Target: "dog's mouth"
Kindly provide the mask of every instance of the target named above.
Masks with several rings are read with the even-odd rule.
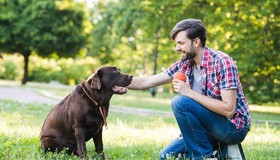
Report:
[[[115,85],[112,87],[112,91],[116,94],[123,94],[127,93],[127,89],[128,90],[126,87],[117,86]]]

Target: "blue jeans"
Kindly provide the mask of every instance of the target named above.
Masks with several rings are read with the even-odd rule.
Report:
[[[213,154],[213,151],[225,148],[225,149],[221,154],[227,154],[227,144],[237,144],[242,142],[246,136],[248,131],[248,128],[236,129],[234,124],[229,121],[226,117],[215,113],[209,110],[197,102],[190,98],[182,95],[177,95],[179,96],[174,97],[171,104],[173,112],[179,126],[183,139],[178,138],[173,141],[160,152],[160,159],[162,160],[167,158],[167,155],[172,155],[176,157],[180,154],[187,158],[194,160],[201,159],[209,157]]]

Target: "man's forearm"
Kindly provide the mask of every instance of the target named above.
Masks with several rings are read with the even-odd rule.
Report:
[[[127,86],[127,88],[137,90],[146,89],[144,85],[146,80],[146,78],[144,77],[133,77],[133,79],[130,85]]]
[[[226,116],[227,118],[231,118],[235,112],[236,106],[236,98],[237,97],[233,96],[235,92],[233,93],[226,93],[223,101],[221,100],[211,98],[201,94],[193,90],[192,90],[185,96],[188,96],[196,101],[207,108],[208,109],[218,114]]]
[[[133,77],[133,79],[131,83],[128,87],[130,89],[140,90],[141,89],[146,89],[154,87],[171,82],[172,79],[165,73],[160,73],[152,76],[140,77]]]

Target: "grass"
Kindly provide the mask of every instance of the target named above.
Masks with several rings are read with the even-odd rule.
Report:
[[[158,151],[169,141],[179,134],[175,124],[174,118],[168,117],[146,117],[134,115],[117,113],[110,113],[108,120],[109,125],[108,130],[104,130],[104,137],[105,153],[112,159],[157,159]],[[24,104],[16,102],[3,100],[5,101],[0,101],[0,123],[0,143],[3,145],[0,145],[0,159],[69,159],[76,159],[76,156],[69,156],[66,154],[49,154],[45,155],[39,147],[39,135],[41,126],[47,114],[53,106],[38,104]],[[87,143],[89,154],[88,152],[89,159],[96,156],[92,140]],[[159,139],[158,135],[159,133],[163,133]],[[168,130],[175,130],[171,132]]]
[[[128,114],[124,114],[111,112],[108,119],[108,130],[104,130],[104,138],[105,153],[110,159],[125,160],[135,159],[144,160],[142,159],[153,160],[158,158],[159,151],[180,133],[179,132],[175,120],[171,117],[149,116],[150,117]],[[76,156],[64,154],[54,154],[48,153],[46,156],[39,147],[39,135],[41,126],[45,117],[52,107],[47,105],[39,104],[24,104],[12,101],[5,101],[0,101],[0,145],[0,159],[66,159],[78,159]],[[252,160],[259,159],[275,159],[279,158],[280,148],[279,149],[280,139],[280,127],[271,126],[268,124],[265,125],[253,124],[252,129],[243,143],[243,147],[247,158]],[[96,158],[97,159],[92,141],[87,142],[88,154],[88,159]]]
[[[178,136],[179,132],[177,125],[173,117],[155,116],[143,116],[132,114],[126,114],[110,112],[108,119],[108,130],[104,129],[103,136],[105,151],[107,157],[113,160],[153,160],[158,159],[158,155],[161,149],[171,141]],[[75,160],[78,159],[76,156],[64,154],[55,154],[49,153],[45,155],[39,147],[39,135],[42,124],[46,116],[53,106],[42,104],[33,104],[19,103],[14,101],[0,100],[0,159],[9,160],[27,159],[36,160],[54,159],[65,160],[71,159]],[[252,128],[248,135],[242,144],[247,159],[252,160],[275,160],[280,159],[280,125],[271,125],[270,121],[276,122],[280,123],[280,118],[279,107],[268,108],[260,106],[254,106],[252,112],[252,120],[261,120],[268,123],[253,123]],[[121,106],[132,107],[170,111],[170,101],[172,96],[160,94],[155,98],[152,98],[147,91],[129,91],[129,93],[121,96],[115,95],[112,99],[112,105]],[[41,84],[31,83],[24,87],[40,92],[45,90],[57,95],[64,96],[71,92],[71,87],[64,88],[62,87],[50,86],[54,88],[50,88]],[[93,141],[87,142],[88,155],[88,159],[98,159],[94,150]],[[15,86],[19,84],[6,83],[5,85]]]

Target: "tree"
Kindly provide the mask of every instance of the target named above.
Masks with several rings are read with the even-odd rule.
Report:
[[[223,51],[231,55],[237,63],[244,91],[251,103],[257,104],[271,102],[280,102],[280,62],[279,64],[280,54],[279,40],[280,32],[280,5],[279,1],[266,1],[262,0],[258,1],[242,1],[238,0],[228,1],[218,1],[200,0],[188,6],[191,16],[200,17],[207,26],[209,39],[206,44],[209,44],[216,49]]]
[[[223,51],[233,57],[237,62],[240,78],[242,82],[244,91],[250,102],[255,104],[274,101],[279,103],[280,85],[280,66],[279,62],[280,50],[279,45],[280,29],[280,2],[268,0],[252,1],[246,1],[234,0],[230,1],[208,0],[176,0],[178,1],[168,0],[159,2],[151,0],[120,0],[116,2],[112,0],[107,3],[99,3],[95,9],[97,11],[98,21],[94,25],[93,36],[95,40],[92,47],[91,54],[102,58],[104,63],[111,63],[116,64],[127,71],[133,74],[152,74],[160,71],[162,67],[166,67],[171,63],[178,59],[178,57],[173,50],[175,44],[169,39],[169,34],[173,26],[180,20],[190,18],[195,18],[202,19],[206,26],[207,30],[207,40],[206,44],[211,48]]]
[[[73,1],[69,0],[65,1],[60,1],[50,0],[46,1],[28,0],[2,0],[0,3],[0,51],[8,53],[18,53],[23,55],[24,59],[24,75],[21,83],[24,84],[28,81],[28,60],[31,53],[36,53],[40,56],[45,57],[52,55],[55,55],[59,57],[74,57],[86,43],[87,37],[84,31],[84,27],[83,22],[85,19],[84,13],[81,5],[75,5]]]
[[[169,41],[169,35],[170,31],[177,20],[183,13],[180,13],[180,9],[186,4],[183,0],[175,2],[171,0],[164,1],[160,3],[155,1],[147,0],[143,1],[139,0],[132,1],[128,0],[122,0],[117,2],[111,1],[107,3],[100,1],[95,7],[96,17],[100,17],[94,25],[93,34],[94,40],[90,55],[101,57],[103,63],[113,62],[117,59],[114,55],[115,52],[121,52],[124,58],[129,59],[129,62],[133,62],[135,65],[129,63],[131,69],[132,70],[136,70],[142,68],[146,68],[147,71],[152,70],[152,74],[158,72],[157,62],[162,64],[172,59],[176,56],[168,53],[173,52],[172,45],[165,43]],[[161,58],[164,57],[163,63],[161,59],[159,62],[157,58]],[[157,57],[160,51],[163,56]],[[151,62],[154,65],[150,65]]]
[[[124,63],[118,63],[117,65],[125,68],[129,68],[129,71],[141,70],[142,74],[156,74],[161,70],[161,66],[166,65],[166,62],[171,63],[171,59],[175,60],[175,54],[169,54],[174,53],[173,48],[171,43],[167,43],[169,41],[169,33],[178,18],[175,17],[182,17],[181,9],[189,2],[168,0],[160,2],[148,0],[143,1],[139,0],[132,1],[128,0],[120,0],[122,1],[105,3],[101,2],[97,5],[99,17],[101,17],[95,25],[92,36],[98,41],[92,43],[93,45],[91,52],[92,55],[98,55],[104,63],[108,62],[113,63],[120,57],[128,60]],[[118,58],[114,57],[115,53],[120,53]]]

